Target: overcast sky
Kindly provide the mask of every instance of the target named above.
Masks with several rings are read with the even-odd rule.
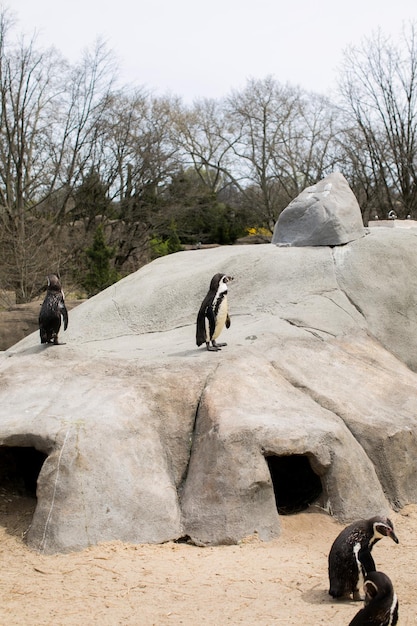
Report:
[[[232,90],[243,88],[248,78],[262,79],[271,74],[278,82],[299,85],[308,90],[329,93],[334,85],[343,50],[350,44],[356,45],[380,27],[383,32],[396,38],[400,35],[403,25],[417,20],[417,0],[352,0],[342,3],[331,0],[213,0],[202,2],[194,0],[72,0],[65,2],[55,0],[0,0],[3,6],[10,7],[17,19],[17,32],[32,35],[36,30],[38,46],[56,46],[69,61],[76,61],[86,47],[92,47],[98,37],[102,37],[118,59],[121,82],[147,87],[159,96],[168,93],[180,96],[189,103],[198,98],[221,98]]]

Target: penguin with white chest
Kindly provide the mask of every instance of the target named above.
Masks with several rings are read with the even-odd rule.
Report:
[[[354,600],[360,600],[359,588],[362,587],[366,575],[375,570],[375,564],[371,552],[374,545],[385,536],[390,537],[397,545],[399,541],[395,534],[392,522],[388,518],[378,516],[365,520],[359,520],[346,527],[336,538],[331,548],[328,559],[328,569],[330,585],[329,594],[335,598],[345,597],[352,594]]]
[[[392,582],[387,575],[382,572],[375,571],[369,573],[366,577],[364,582],[365,602],[365,606],[358,612],[348,626],[395,626],[398,621],[398,600],[393,588]]]
[[[40,310],[39,319],[40,338],[42,344],[47,343],[59,344],[58,338],[58,334],[61,327],[61,318],[63,319],[64,325],[64,330],[66,330],[68,325],[68,312],[65,305],[65,299],[60,280],[54,273],[47,277],[47,293]]]
[[[227,300],[228,284],[234,278],[222,273],[217,273],[212,277],[209,290],[200,307],[197,318],[196,331],[196,339],[197,347],[205,343],[208,351],[218,351],[227,343],[217,343],[216,341],[224,327],[229,328],[231,323],[228,311],[228,304]]]

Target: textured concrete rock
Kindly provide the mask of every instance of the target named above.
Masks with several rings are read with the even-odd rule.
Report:
[[[275,226],[272,243],[279,245],[304,246],[335,246],[348,243],[364,236],[366,232],[363,225],[360,207],[346,180],[341,173],[332,173],[318,183],[303,190],[281,213]]]
[[[279,533],[279,520],[274,501],[274,494],[265,456],[307,455],[315,471],[321,477],[324,494],[323,507],[330,509],[336,516],[345,517],[348,502],[349,517],[356,518],[363,513],[365,483],[369,510],[386,510],[386,500],[371,462],[342,420],[285,379],[271,361],[251,353],[246,361],[236,360],[232,377],[230,363],[220,365],[206,386],[200,405],[198,422],[182,504],[185,530],[196,543],[232,543],[255,531],[264,541]]]
[[[316,504],[342,521],[375,515],[417,500],[417,286],[416,229],[379,229],[343,247],[279,247],[274,245],[236,246],[181,252],[155,261],[71,311],[65,346],[41,346],[36,332],[0,355],[0,445],[37,448],[47,456],[38,477],[37,505],[27,539],[30,546],[45,553],[78,549],[105,540],[118,539],[134,542],[160,542],[188,536],[198,544],[231,543],[256,532],[265,540],[280,534],[280,523],[274,491],[281,489],[268,468],[269,457],[306,457],[322,488]],[[212,275],[220,271],[235,276],[228,294],[232,325],[221,337],[229,344],[216,354],[195,346],[195,317]]]

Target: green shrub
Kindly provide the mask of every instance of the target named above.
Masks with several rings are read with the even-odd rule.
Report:
[[[87,271],[82,282],[83,286],[86,290],[88,297],[95,295],[120,279],[120,276],[110,262],[115,255],[115,250],[106,244],[103,228],[100,224],[96,230],[93,242],[91,247],[85,250],[87,261]]]

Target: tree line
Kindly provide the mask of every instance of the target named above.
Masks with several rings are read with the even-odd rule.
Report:
[[[272,77],[248,80],[245,86],[220,100],[203,99],[186,106],[177,96],[155,96],[144,88],[120,87],[117,83],[117,68],[112,54],[100,40],[73,65],[53,49],[39,50],[34,39],[16,36],[13,20],[6,9],[0,16],[0,289],[12,289],[20,303],[33,299],[49,271],[59,272],[74,289],[91,295],[159,255],[173,252],[185,246],[209,243],[229,244],[250,232],[271,233],[281,211],[302,191],[333,171],[342,171],[359,202],[365,224],[374,216],[385,217],[391,209],[401,218],[417,218],[417,104],[417,33],[414,23],[407,24],[397,42],[379,31],[356,47],[346,49],[336,88],[332,97],[306,91],[298,86],[280,83]]]

